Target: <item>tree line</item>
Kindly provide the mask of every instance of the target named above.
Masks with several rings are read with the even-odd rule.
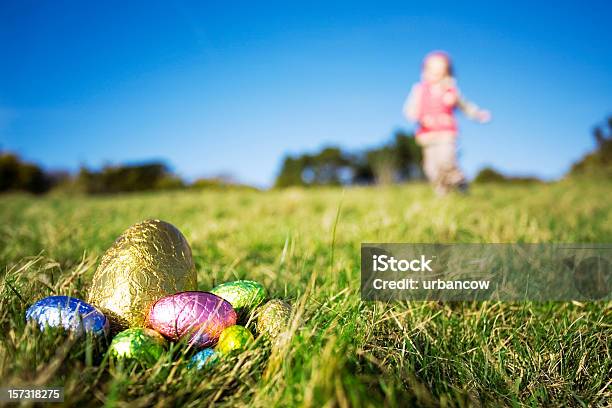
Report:
[[[52,190],[70,193],[97,194],[109,194],[127,192],[184,189],[188,188],[199,189],[252,188],[238,183],[227,176],[198,179],[191,183],[186,182],[175,174],[171,170],[165,163],[156,161],[130,165],[108,165],[99,170],[83,167],[74,175],[67,172],[45,172],[39,165],[21,160],[16,154],[5,152],[0,152],[0,192],[17,191],[24,191],[36,194],[42,194]]]
[[[275,187],[336,185],[357,184],[386,184],[423,179],[423,175],[420,165],[422,158],[421,148],[416,144],[414,137],[402,131],[397,131],[391,141],[380,146],[355,152],[349,152],[335,146],[322,148],[319,152],[310,154],[288,155],[284,158],[278,175],[275,182]]]
[[[0,152],[0,192],[21,190],[31,192],[36,194],[43,193],[49,190],[55,181],[51,174],[45,173],[38,165],[22,161],[17,155],[10,153],[4,153]]]
[[[569,174],[579,176],[591,176],[602,177],[612,179],[612,116],[608,117],[605,125],[594,127],[593,134],[596,144],[596,148],[591,152],[587,154],[580,160],[573,164]]]
[[[315,153],[296,155],[287,155],[284,159],[275,183],[275,187],[353,184],[385,184],[424,179],[421,167],[422,156],[421,149],[416,143],[413,135],[399,130],[390,142],[379,147],[368,149],[354,153],[347,152],[338,147],[326,147]],[[594,127],[593,134],[596,144],[595,149],[573,164],[566,176],[571,177],[583,176],[612,179],[612,116],[609,116],[605,125]],[[521,177],[505,175],[491,167],[483,167],[474,179],[474,183],[504,183],[521,184],[542,182],[537,177]]]
[[[37,195],[53,190],[90,194],[99,194],[192,188],[200,189],[253,188],[238,183],[226,176],[201,179],[188,183],[175,174],[165,163],[156,161],[131,165],[108,165],[96,171],[83,166],[75,175],[62,171],[46,171],[36,164],[25,161],[13,153],[0,151],[0,192],[15,191],[26,191]],[[422,153],[413,136],[405,131],[397,131],[391,139],[380,146],[351,152],[338,147],[326,147],[317,152],[285,156],[274,184],[277,189],[292,186],[351,185],[388,184],[423,179],[423,173],[421,169]],[[612,115],[605,124],[594,128],[595,149],[573,164],[567,177],[592,177],[612,179]],[[490,167],[486,167],[479,172],[473,182],[480,183],[527,183],[540,181],[532,177],[509,177]]]

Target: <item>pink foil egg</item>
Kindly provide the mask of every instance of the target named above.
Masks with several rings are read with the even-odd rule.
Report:
[[[149,310],[147,321],[147,325],[171,340],[177,341],[186,337],[191,345],[198,348],[211,346],[216,343],[222,331],[226,328],[236,324],[237,315],[230,303],[212,293],[195,291],[186,291],[163,297],[156,301]]]

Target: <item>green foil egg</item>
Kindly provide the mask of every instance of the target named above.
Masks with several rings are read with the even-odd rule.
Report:
[[[142,328],[130,328],[117,334],[112,341],[109,347],[109,352],[112,358],[119,359],[133,360],[146,365],[153,365],[162,355],[165,349],[166,343],[165,339],[158,333],[152,329]]]
[[[216,347],[215,346],[215,351],[223,355],[226,354],[232,354],[241,352],[247,349],[250,344],[254,342],[254,338],[251,332],[243,326],[235,325],[227,328],[222,332]]]
[[[212,289],[210,292],[228,301],[236,311],[240,314],[248,313],[264,301],[267,295],[266,290],[263,285],[257,282],[248,280],[239,280],[221,284]]]
[[[275,339],[288,328],[291,311],[291,306],[282,300],[274,299],[257,308],[255,313],[257,317],[256,324],[257,331],[262,335],[271,339]]]

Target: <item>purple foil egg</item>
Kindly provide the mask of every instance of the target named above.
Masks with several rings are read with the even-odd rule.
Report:
[[[195,291],[186,291],[163,297],[155,302],[150,308],[147,319],[147,325],[171,340],[177,341],[187,337],[189,344],[199,348],[212,346],[216,343],[222,331],[226,328],[236,324],[237,315],[230,303],[212,293]]]

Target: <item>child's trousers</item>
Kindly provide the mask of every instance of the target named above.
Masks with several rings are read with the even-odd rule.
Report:
[[[454,132],[430,132],[419,135],[418,142],[423,148],[423,166],[426,177],[433,185],[435,190],[438,195],[443,195],[449,192],[453,188],[465,183],[465,178],[458,165],[457,157],[456,138]]]

